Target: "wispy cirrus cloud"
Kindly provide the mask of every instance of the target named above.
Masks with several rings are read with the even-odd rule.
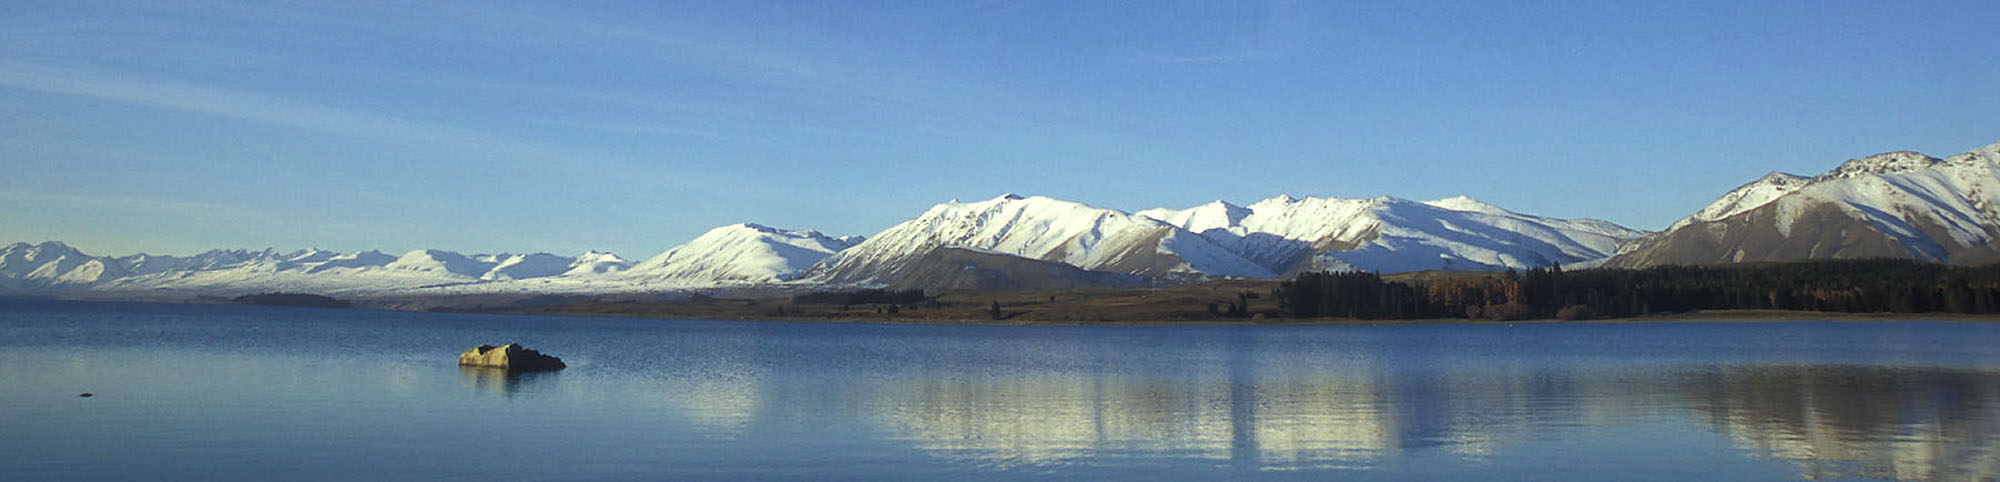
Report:
[[[570,158],[572,154],[556,146],[490,134],[474,130],[328,106],[274,96],[186,83],[12,60],[0,59],[0,86],[43,93],[74,96],[202,114],[231,119],[304,129],[351,137],[430,144],[446,144],[456,148],[483,151],[497,149],[513,152],[542,155],[552,159]]]
[[[634,178],[647,179],[652,189],[706,197],[762,192],[769,187],[756,183],[750,175],[705,168],[698,159],[661,160],[644,154],[574,147],[535,139],[506,136],[478,130],[320,104],[266,94],[118,73],[87,70],[0,58],[0,87],[85,98],[313,131],[366,141],[396,143],[407,147],[403,152],[421,153],[436,173],[455,169],[468,172],[492,172],[496,167],[518,179],[540,179],[548,182],[579,183],[591,172],[618,172]],[[667,135],[671,127],[663,126],[636,134]],[[701,131],[674,132],[699,137],[709,133]]]

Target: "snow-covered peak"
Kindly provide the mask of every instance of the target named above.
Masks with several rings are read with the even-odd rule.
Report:
[[[185,259],[169,256],[160,256],[141,253],[120,258],[118,260],[130,274],[147,274],[186,269],[188,265]]]
[[[38,261],[52,259],[63,256],[83,254],[78,250],[60,241],[46,241],[38,244],[31,244],[23,242],[18,242],[6,247],[0,253],[10,258],[17,258],[27,261]]]
[[[747,223],[716,227],[686,244],[671,249],[637,264],[619,275],[624,279],[656,283],[688,285],[711,284],[720,282],[763,283],[782,281],[835,253],[853,246],[846,239],[828,236],[816,231],[794,231]]]
[[[1298,203],[1306,199],[1313,199],[1309,197],[1303,199],[1289,195],[1282,194],[1274,197],[1258,201],[1249,205],[1247,208],[1253,211],[1265,210],[1275,208],[1281,208],[1287,205]]]
[[[1275,272],[1328,269],[1360,269],[1390,272],[1429,269],[1491,269],[1532,267],[1558,263],[1569,263],[1610,256],[1620,242],[1645,233],[1603,221],[1590,219],[1566,220],[1520,214],[1465,196],[1420,202],[1385,196],[1362,199],[1280,196],[1256,202],[1243,210],[1247,212],[1218,229],[1199,230],[1205,238]],[[1173,223],[1190,211],[1151,210],[1145,212]]]
[[[1989,165],[2000,163],[2000,142],[1964,153],[1952,156],[1944,160],[1944,164],[1956,166],[1977,165]]]
[[[937,204],[925,212],[924,216],[928,216],[941,211],[977,210],[1024,203],[1034,203],[1065,202],[1042,196],[1024,196],[1012,193],[1007,193],[981,201],[966,202],[955,200]]]
[[[341,253],[313,248],[302,250],[281,256],[283,260],[290,263],[316,263],[328,261],[341,256]]]
[[[591,250],[580,254],[574,257],[575,261],[579,263],[623,262],[627,261],[615,253]]]
[[[1252,212],[1238,223],[1243,231],[1276,235],[1287,239],[1313,241],[1329,237],[1354,238],[1373,228],[1374,219],[1360,219],[1366,211],[1385,202],[1391,198],[1357,199],[1325,197],[1297,197],[1282,195],[1253,203],[1248,209]]]
[[[1718,220],[1760,207],[1813,182],[1817,179],[1782,172],[1772,171],[1761,178],[1733,189],[1700,211],[1676,223],[1667,229],[1675,229],[1694,222]]]
[[[17,243],[0,250],[0,274],[10,278],[53,281],[95,259],[61,242],[48,241],[37,244]]]
[[[485,262],[454,252],[430,249],[409,251],[386,266],[391,269],[463,276],[469,278],[479,278],[491,269],[494,263]]]
[[[1196,233],[1204,232],[1213,229],[1225,229],[1238,223],[1251,213],[1251,209],[1218,200],[1203,205],[1181,210],[1173,210],[1161,208],[1143,210],[1134,214],[1168,223]]]
[[[703,236],[718,235],[749,235],[754,232],[758,235],[766,235],[787,238],[805,239],[820,243],[825,247],[836,251],[860,242],[865,237],[856,235],[848,236],[832,236],[824,234],[816,230],[790,230],[754,223],[740,223],[713,229]]]
[[[382,252],[377,249],[364,252],[339,255],[306,269],[308,273],[313,273],[339,269],[347,269],[351,270],[369,268],[386,267],[400,258]]]
[[[348,254],[314,248],[284,252],[269,248],[260,250],[216,249],[189,256],[138,254],[115,257],[92,257],[58,242],[34,244],[17,243],[0,247],[0,290],[34,293],[65,293],[79,290],[132,293],[147,297],[202,294],[220,296],[273,291],[295,291],[332,294],[385,293],[430,287],[484,285],[497,292],[520,292],[547,286],[584,286],[583,273],[602,273],[622,270],[626,262],[606,252],[580,262],[574,258],[543,253],[523,254],[464,255],[442,250],[415,250],[397,256],[372,251]],[[574,269],[579,274],[566,279]],[[623,287],[610,283],[611,290]],[[536,284],[513,283],[529,280]]]
[[[1869,174],[1894,174],[1927,169],[1941,161],[1940,160],[1923,154],[1911,151],[1896,151],[1848,161],[1821,177],[1834,178],[1847,178]]]
[[[1787,199],[1787,207],[1778,211],[1781,232],[1789,232],[1791,217],[1812,205],[1834,205],[1879,217],[1886,213],[1927,212],[1941,208],[1958,213],[1947,217],[1960,218],[1942,224],[1953,229],[1964,242],[1986,237],[1969,226],[1980,223],[1992,201],[1980,199],[2000,189],[1995,177],[1996,169],[2000,169],[2000,144],[1994,144],[1943,160],[1913,151],[1897,151],[1849,160],[1827,172],[1810,178],[1777,171],[1730,191],[1700,211],[1674,224],[1669,231],[1695,223],[1717,221]]]
[[[773,241],[819,251],[838,251],[844,249],[852,245],[843,241],[852,237],[833,237],[814,230],[789,230],[752,223],[742,223],[715,228],[705,233],[689,244],[738,242],[748,240]]]
[[[612,273],[620,272],[630,267],[630,263],[622,257],[612,253],[592,250],[581,254],[575,257],[567,270],[561,275],[567,277],[587,277]]]
[[[1484,202],[1468,196],[1461,195],[1453,197],[1423,202],[1423,204],[1456,211],[1478,212],[1492,214],[1512,214],[1512,212],[1489,203]]]
[[[783,230],[755,223],[739,223],[733,225],[723,226],[710,231],[730,229],[753,231],[763,233],[777,233]]]
[[[938,204],[917,217],[899,224],[821,263],[807,273],[815,279],[837,283],[876,283],[934,250],[945,246],[1061,263],[1089,270],[1149,275],[1188,273],[1264,277],[1272,274],[1196,235],[1166,222],[1143,216],[1048,197],[1010,195],[973,203],[950,202]]]
[[[0,249],[0,276],[17,279],[31,279],[52,280],[94,259],[78,250],[63,243],[55,241],[47,241],[38,244],[16,243]]]
[[[954,246],[983,249],[1018,256],[1037,258],[1073,241],[1081,247],[1095,242],[1108,222],[1114,230],[1139,227],[1154,228],[1165,225],[1154,220],[1078,203],[1038,196],[1030,197],[1008,194],[986,201],[971,203],[946,203],[935,206],[917,218],[898,225],[862,244],[887,244],[895,242],[926,251],[933,246]],[[898,239],[881,239],[892,235]]]
[[[1929,261],[1989,262],[1995,241],[2000,239],[2000,143],[1942,159],[1904,150],[1845,161],[1831,171],[1809,178],[1777,173],[1732,191],[1701,211],[1677,223],[1661,236],[1628,247],[1612,265],[1641,266],[1660,264],[1766,261],[1856,257],[1910,257]]]
[[[479,278],[483,280],[510,280],[547,277],[560,275],[568,271],[575,260],[547,253],[534,253],[532,254],[509,254],[497,255],[493,266]]]

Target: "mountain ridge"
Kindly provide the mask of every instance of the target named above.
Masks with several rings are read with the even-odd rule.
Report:
[[[2000,143],[1943,158],[1899,150],[1850,160],[1812,177],[1774,171],[1738,186],[1660,232],[1650,233],[1595,219],[1562,219],[1519,213],[1463,195],[1420,202],[1391,196],[1348,198],[1278,195],[1244,205],[1217,200],[1183,209],[1157,208],[1128,212],[1059,199],[1009,193],[976,202],[941,202],[872,236],[836,236],[751,223],[725,225],[637,262],[612,253],[591,251],[569,256],[541,253],[466,254],[421,248],[399,253],[217,249],[186,256],[157,255],[93,256],[57,240],[0,246],[0,292],[19,294],[239,294],[268,291],[311,291],[362,296],[656,292],[762,287],[783,290],[841,289],[845,287],[910,287],[927,282],[969,287],[1134,285],[1222,278],[1275,278],[1313,270],[1409,271],[1518,269],[1554,265],[1627,267],[1865,257],[1895,257],[1964,264],[2000,260]]]
[[[1136,280],[1179,282],[1212,278],[1272,278],[1305,268],[1403,269],[1429,267],[1424,263],[1379,263],[1400,256],[1393,246],[1370,246],[1386,226],[1392,236],[1404,233],[1394,221],[1409,218],[1482,228],[1455,232],[1461,241],[1492,241],[1496,236],[1541,240],[1636,231],[1595,220],[1555,220],[1520,214],[1463,196],[1421,203],[1386,196],[1362,200],[1281,195],[1245,206],[1216,201],[1185,210],[1153,209],[1130,213],[1052,198],[1008,193],[978,202],[947,201],[874,236],[832,236],[810,230],[789,230],[753,223],[728,224],[639,262],[596,250],[569,257],[543,253],[464,254],[446,250],[418,249],[401,253],[219,249],[187,256],[147,255],[91,256],[60,242],[18,243],[0,249],[0,289],[20,293],[192,293],[229,296],[266,291],[310,291],[350,295],[420,295],[649,292],[761,286],[797,289],[849,286],[908,286],[898,277],[910,272],[964,286],[1038,286],[1056,280],[1077,285],[1133,286]],[[1534,244],[1534,255],[1500,256],[1492,248],[1432,243],[1425,257],[1467,249],[1479,253],[1462,257],[1505,261],[1461,263],[1469,269],[1521,267],[1572,260],[1576,247],[1558,242]],[[1357,221],[1323,215],[1343,205],[1387,207],[1390,224],[1373,217]],[[918,264],[972,260],[992,268],[974,282],[936,266],[918,268]],[[1047,274],[1069,269],[1003,261],[986,255],[1010,256],[1103,274]],[[1553,238],[1540,231],[1552,227],[1584,229]],[[1250,230],[1260,216],[1285,228]],[[1294,231],[1345,236],[1281,236]],[[1335,253],[1313,265],[1297,261]]]
[[[2000,142],[1942,159],[1911,151],[1894,151],[1848,160],[1828,171],[1811,177],[1775,172],[1731,191],[1662,232],[1626,246],[1604,265],[1616,267],[1882,257],[1971,265],[2000,259],[2000,155]]]

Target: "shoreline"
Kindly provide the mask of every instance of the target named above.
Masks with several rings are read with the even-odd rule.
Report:
[[[1876,322],[1885,323],[1930,322],[1969,323],[2000,322],[2000,314],[1906,313],[1859,313],[1771,310],[1703,310],[1652,316],[1571,320],[1550,318],[1519,320],[1498,320],[1451,318],[1421,319],[1355,319],[1333,318],[1305,319],[1271,318],[1258,321],[1247,319],[1191,320],[1035,320],[867,316],[821,317],[795,316],[706,316],[685,314],[612,313],[556,310],[527,312],[516,310],[466,310],[453,313],[509,314],[533,316],[562,316],[711,321],[886,324],[897,325],[978,326],[1242,326],[1246,327],[1319,326],[1392,326],[1481,325],[1596,324],[1854,322]]]
[[[1090,318],[1063,317],[1073,313],[1065,309],[1046,312],[1011,310],[1003,320],[971,315],[964,309],[929,309],[890,313],[803,311],[783,312],[730,310],[741,305],[707,305],[676,303],[583,303],[526,308],[514,307],[482,307],[411,309],[359,305],[347,309],[366,311],[425,311],[449,313],[628,318],[667,320],[827,323],[852,323],[963,326],[1381,326],[1575,324],[1718,323],[1847,322],[1937,322],[1960,323],[2000,322],[2000,314],[1914,313],[1869,312],[1863,313],[1775,310],[1702,310],[1634,317],[1565,320],[1552,318],[1509,320],[1450,318],[1414,319],[1356,319],[1334,318],[1295,319],[1272,316],[1268,311],[1244,318],[1196,317],[1172,320],[1171,316],[1187,316],[1190,312],[1147,310],[1093,312]],[[75,299],[40,297],[0,297],[0,299],[128,303],[206,304],[233,304],[211,300],[151,300]],[[244,306],[279,306],[240,304]]]

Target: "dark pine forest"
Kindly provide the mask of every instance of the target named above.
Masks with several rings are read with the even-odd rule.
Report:
[[[1411,319],[1464,318],[1506,320],[1547,318],[1584,319],[1717,309],[1766,309],[1834,312],[1947,313],[1988,314],[2000,312],[2000,265],[1972,267],[1943,265],[1904,260],[1840,260],[1722,266],[1666,266],[1644,269],[1600,269],[1565,271],[1553,266],[1491,276],[1389,281],[1371,272],[1312,272],[1282,283],[1274,292],[1285,315],[1295,318],[1338,317],[1364,319]]]

